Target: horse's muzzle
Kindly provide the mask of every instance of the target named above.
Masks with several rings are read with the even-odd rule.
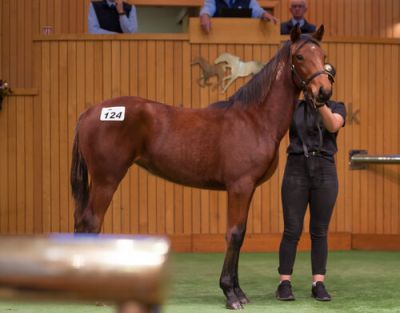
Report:
[[[332,90],[331,88],[327,89],[325,89],[321,86],[319,90],[318,95],[316,98],[317,102],[322,103],[323,103],[327,102],[330,98],[332,94]]]

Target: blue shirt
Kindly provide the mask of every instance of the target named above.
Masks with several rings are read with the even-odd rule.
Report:
[[[205,0],[204,3],[203,7],[201,8],[200,15],[207,14],[211,17],[215,14],[216,10],[216,5],[215,0]],[[261,18],[265,12],[265,10],[260,6],[256,0],[251,0],[249,6],[250,9],[252,9],[252,17],[255,18]],[[228,6],[229,6],[229,0],[224,0]]]
[[[132,33],[137,32],[138,27],[135,7],[132,4],[132,8],[130,12],[129,17],[125,15],[121,15],[119,18],[121,28],[124,33]],[[116,32],[109,31],[101,28],[94,8],[91,2],[90,4],[88,18],[88,29],[89,33],[96,34],[116,34]],[[106,0],[109,7],[116,6],[112,1]]]

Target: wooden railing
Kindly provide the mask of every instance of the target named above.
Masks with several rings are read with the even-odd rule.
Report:
[[[170,6],[191,7],[200,7],[204,4],[204,0],[131,0],[127,1],[137,6]],[[267,8],[272,8],[276,7],[279,3],[279,1],[278,1],[259,0],[258,2],[262,7]]]

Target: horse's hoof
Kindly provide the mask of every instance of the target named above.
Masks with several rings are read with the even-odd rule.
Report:
[[[236,290],[235,288],[235,293],[241,304],[248,304],[250,301],[247,297],[245,293],[239,288],[237,288]]]
[[[242,310],[243,308],[243,306],[242,306],[240,301],[229,302],[229,300],[226,305],[226,308],[232,310]]]
[[[241,297],[239,297],[239,300],[241,304],[247,304],[251,301],[245,296]]]

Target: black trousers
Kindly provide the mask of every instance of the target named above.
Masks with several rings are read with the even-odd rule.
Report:
[[[282,199],[284,218],[284,231],[280,246],[279,257],[279,268],[278,270],[281,275],[292,275],[296,255],[297,245],[302,232],[305,213],[309,203],[310,206],[310,222],[309,229],[312,243],[311,248],[312,275],[318,274],[325,275],[328,251],[327,242],[327,236],[329,223],[336,200],[338,191],[338,184],[336,168],[334,161],[318,156],[311,156],[307,158],[303,155],[289,155],[288,157],[282,184]]]

